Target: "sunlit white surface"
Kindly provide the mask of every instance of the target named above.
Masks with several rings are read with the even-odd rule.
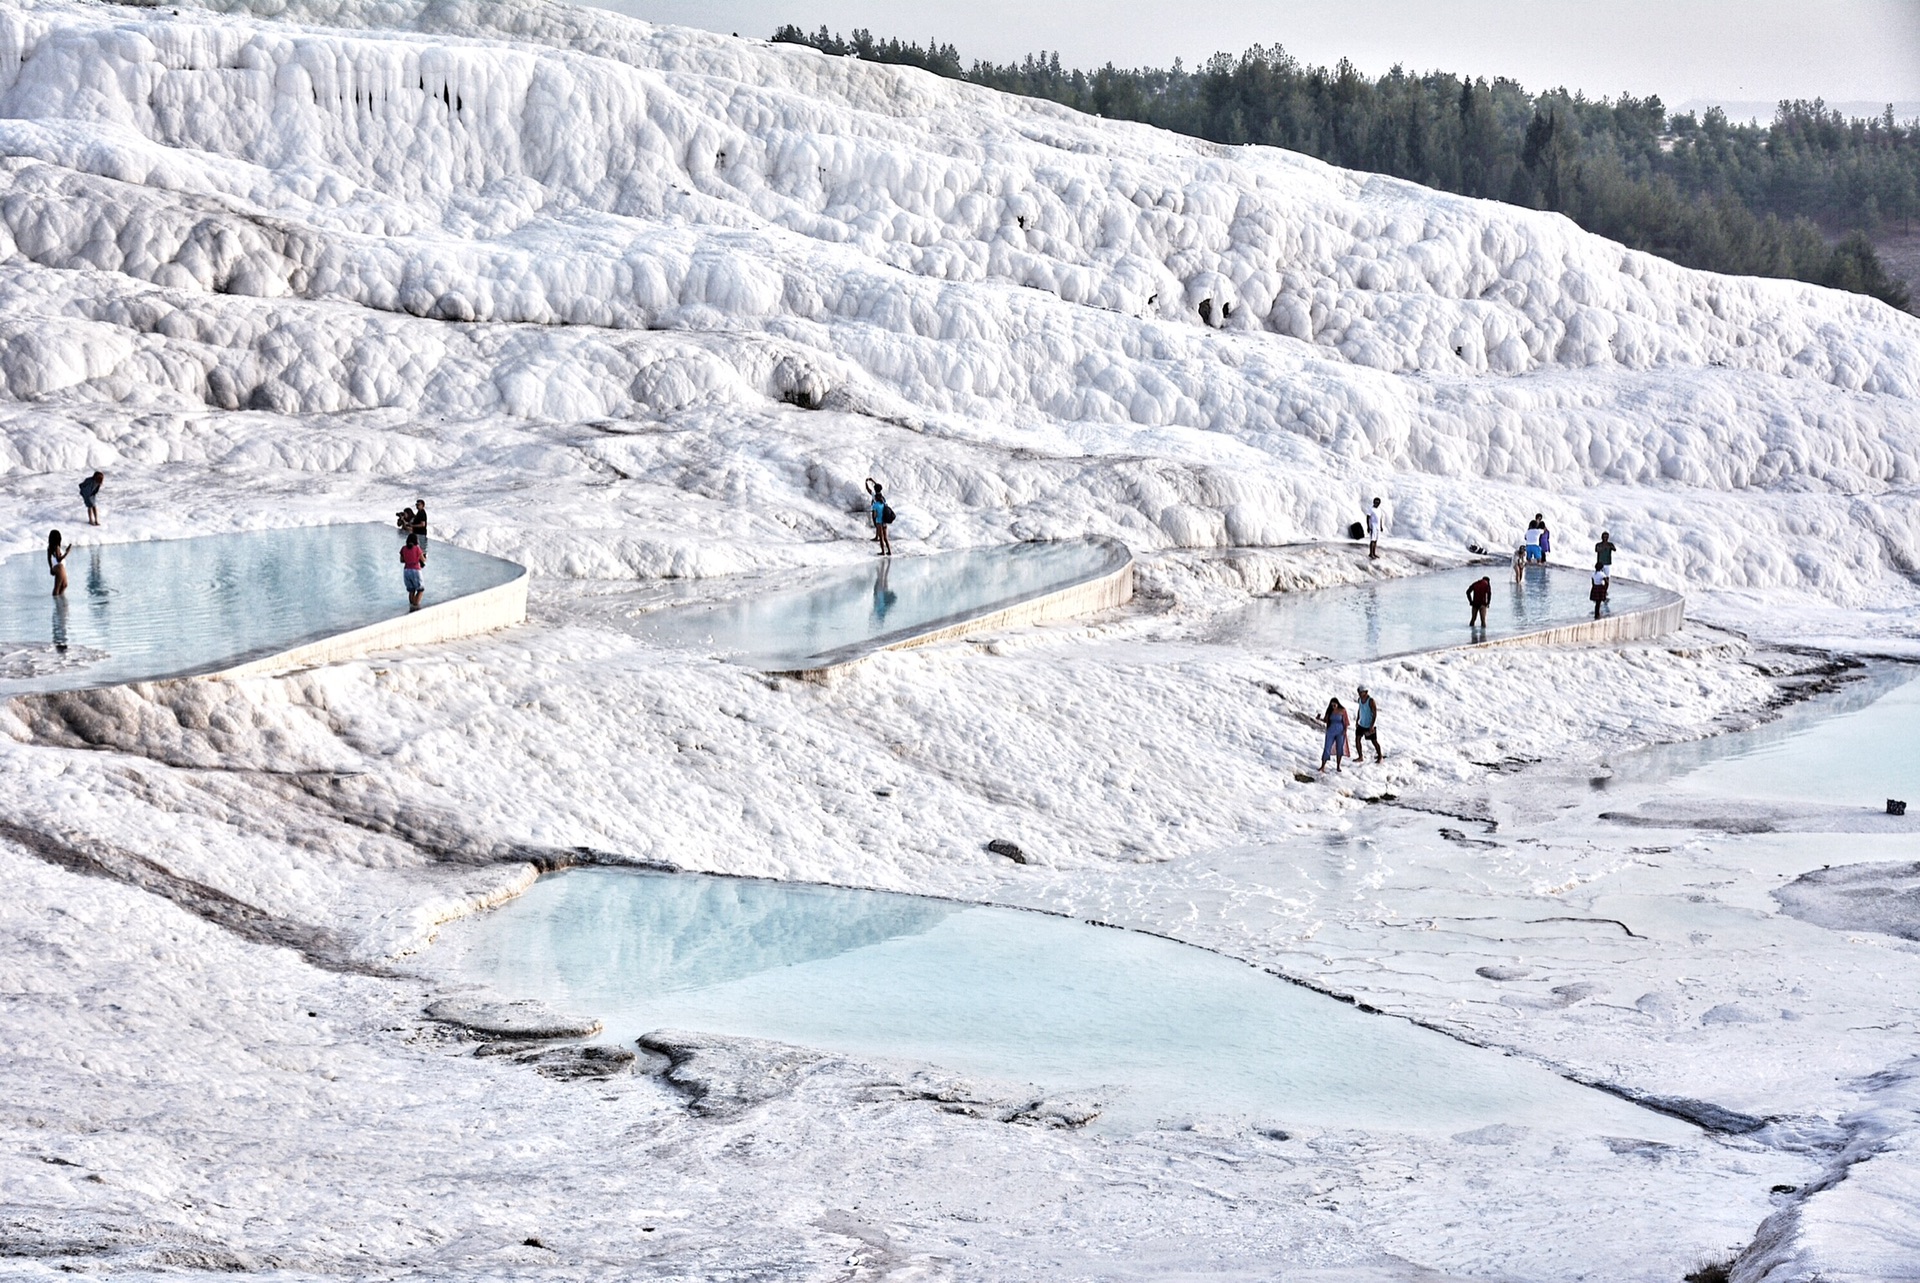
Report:
[[[0,651],[10,662],[0,669],[0,694],[72,689],[213,671],[408,612],[398,553],[403,537],[391,527],[368,523],[228,533],[178,540],[79,545],[66,557],[70,588],[55,599],[44,552],[19,554],[0,562]],[[511,581],[522,571],[510,562],[429,539],[424,605],[445,601]]]
[[[518,901],[452,932],[451,945],[466,975],[512,996],[537,998],[600,1017],[620,1040],[657,1028],[680,1028],[770,1039],[864,1056],[906,1059],[1102,1100],[1108,1125],[1134,1128],[1196,1115],[1250,1115],[1298,1124],[1438,1130],[1499,1123],[1660,1138],[1691,1133],[1686,1126],[1569,1082],[1527,1062],[1471,1047],[1406,1022],[1371,1015],[1216,954],[1159,938],[1039,914],[827,887],[616,870],[579,870],[543,879]]]

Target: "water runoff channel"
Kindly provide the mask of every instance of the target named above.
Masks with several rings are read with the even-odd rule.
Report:
[[[455,974],[509,999],[528,999],[604,1021],[603,1039],[625,1042],[668,1028],[771,1040],[881,1061],[934,1066],[1099,1102],[1102,1127],[1135,1130],[1205,1114],[1284,1120],[1297,1125],[1445,1131],[1504,1123],[1557,1131],[1674,1139],[1692,1128],[1498,1051],[1470,1046],[1404,1020],[1374,1015],[1225,956],[1151,935],[1027,911],[817,885],[600,868],[549,875],[506,906],[448,927],[439,947]],[[961,608],[1029,596],[1064,577],[1097,572],[1095,545],[1026,545],[858,568],[756,599],[645,612],[632,629],[656,642],[768,668],[801,668],[928,625]],[[1269,641],[1310,638],[1323,651],[1379,653],[1459,643],[1471,570],[1298,596],[1259,607],[1236,626]],[[1534,574],[1496,606],[1496,633],[1506,635],[1586,618],[1585,576]]]

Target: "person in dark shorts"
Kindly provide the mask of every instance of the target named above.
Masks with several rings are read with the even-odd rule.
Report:
[[[880,545],[878,552],[880,556],[891,556],[890,533],[889,529],[895,518],[894,512],[888,504],[879,484],[869,479],[869,492],[871,497],[870,514],[876,533],[875,539]]]
[[[403,581],[407,592],[410,612],[420,610],[424,589],[423,571],[426,560],[426,551],[420,544],[419,536],[409,533],[405,544],[400,551],[400,561],[403,567]]]
[[[1378,560],[1378,545],[1383,519],[1381,511],[1382,500],[1378,497],[1374,497],[1370,508],[1365,515],[1366,532],[1369,544],[1369,560]]]
[[[79,491],[86,509],[89,524],[95,526],[101,525],[98,512],[98,496],[104,482],[104,473],[97,470],[79,483]]]
[[[1466,596],[1470,606],[1470,629],[1484,629],[1487,625],[1487,612],[1490,604],[1492,593],[1490,578],[1483,576],[1467,587]]]
[[[1365,746],[1370,740],[1376,752],[1376,762],[1382,761],[1383,756],[1377,733],[1378,706],[1365,685],[1358,687],[1358,697],[1355,714],[1354,756],[1357,764],[1363,760]]]

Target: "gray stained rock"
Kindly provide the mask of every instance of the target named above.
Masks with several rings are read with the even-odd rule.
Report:
[[[589,1037],[599,1033],[603,1026],[598,1019],[561,1015],[532,1000],[507,1002],[452,998],[445,998],[429,1004],[424,1013],[428,1018],[482,1038],[533,1041]]]
[[[1834,930],[1878,932],[1909,940],[1920,940],[1920,862],[1877,862],[1841,866],[1809,872],[1773,892],[1785,913],[1807,922]]]

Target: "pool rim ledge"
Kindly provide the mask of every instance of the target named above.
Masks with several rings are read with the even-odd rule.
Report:
[[[380,651],[435,644],[496,631],[525,622],[531,575],[527,567],[504,558],[494,558],[515,568],[517,574],[506,582],[369,624],[226,667],[188,676],[221,681],[281,675],[293,671],[347,661]]]
[[[774,675],[823,682],[836,673],[885,651],[908,649],[982,632],[1064,620],[1122,606],[1133,600],[1135,558],[1131,548],[1121,540],[1100,534],[1067,540],[1025,540],[1020,543],[1085,542],[1103,547],[1109,554],[1107,565],[1039,592],[994,607],[979,615],[961,611],[911,628],[877,636],[809,656],[800,667],[762,669]]]

